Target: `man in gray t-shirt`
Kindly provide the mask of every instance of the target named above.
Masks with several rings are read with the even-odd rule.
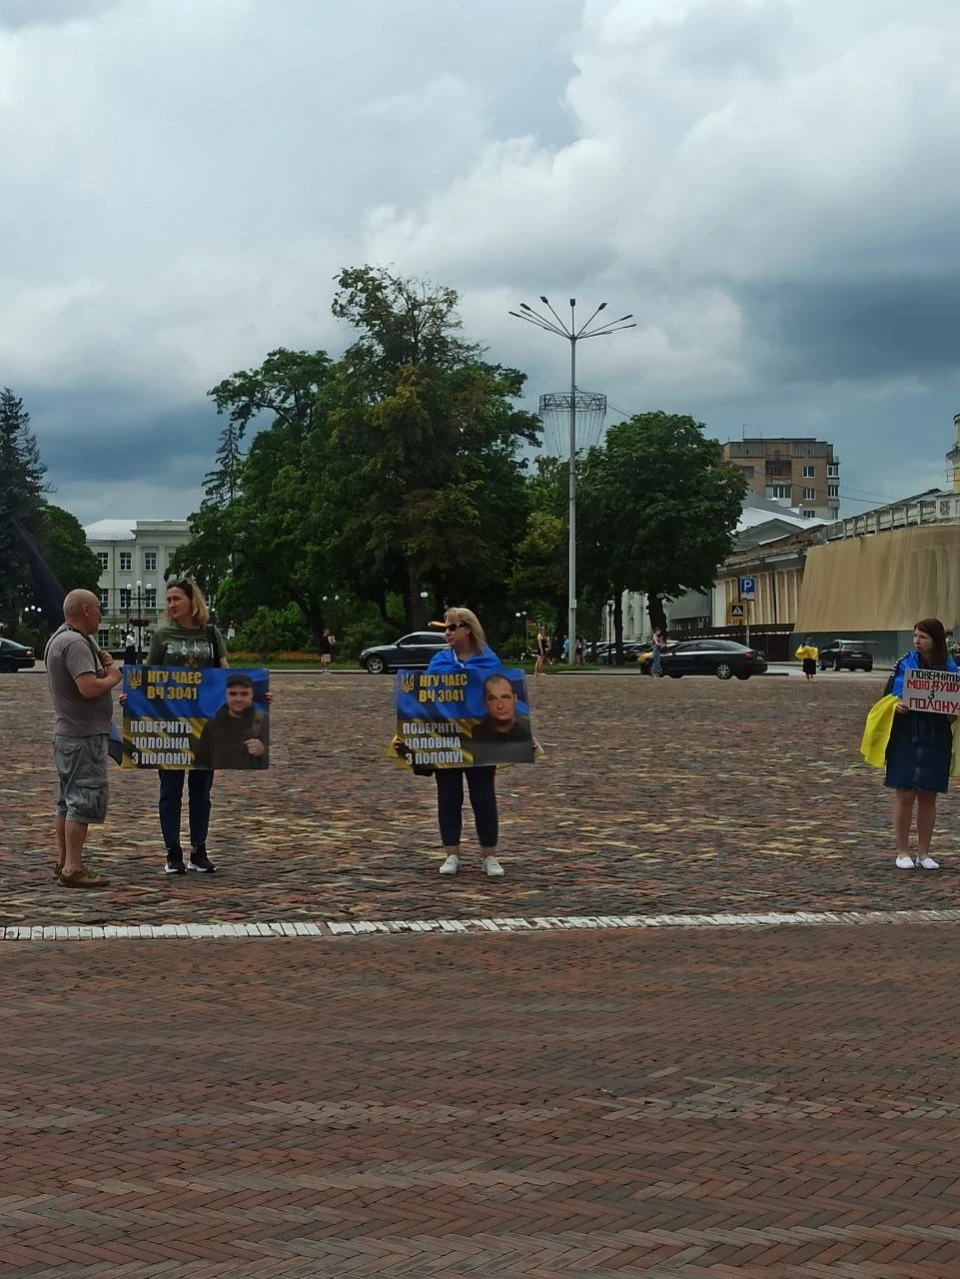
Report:
[[[113,710],[112,689],[121,681],[121,673],[109,654],[100,651],[92,637],[97,633],[101,618],[99,599],[87,590],[70,591],[64,602],[65,624],[50,638],[44,657],[55,714],[54,755],[59,781],[56,830],[59,855],[56,876],[63,887],[104,888],[110,881],[84,867],[81,856],[89,825],[103,822],[107,809],[107,745]]]

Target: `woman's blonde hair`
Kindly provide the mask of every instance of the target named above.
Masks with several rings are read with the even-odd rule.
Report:
[[[470,632],[477,650],[481,651],[486,647],[487,643],[484,630],[476,614],[470,609],[463,607],[453,607],[447,609],[445,613],[445,622],[455,622],[466,626]]]
[[[206,626],[210,619],[210,614],[202,592],[195,582],[188,578],[170,579],[166,584],[165,591],[176,588],[186,595],[191,605],[191,619],[196,627]],[[166,619],[169,623],[173,621],[168,608],[166,612]]]

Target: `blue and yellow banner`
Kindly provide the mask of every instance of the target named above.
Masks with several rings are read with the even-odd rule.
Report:
[[[123,767],[139,769],[210,769],[261,770],[269,767],[269,715],[267,703],[269,672],[264,669],[238,671],[221,668],[123,666]]]
[[[430,769],[534,762],[535,748],[524,674],[521,670],[487,669],[475,670],[467,666],[458,670],[438,672],[398,672],[395,685],[397,732],[391,752],[399,766]]]

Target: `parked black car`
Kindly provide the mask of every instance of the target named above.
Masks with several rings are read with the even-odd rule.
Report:
[[[615,643],[603,641],[596,644],[591,655],[596,662],[601,665],[612,665],[616,663],[616,647]],[[623,656],[626,663],[631,663],[637,661],[642,653],[649,651],[652,646],[649,642],[644,643],[637,641],[624,641],[622,645]]]
[[[831,668],[838,672],[842,669],[872,671],[873,667],[873,655],[867,645],[861,641],[838,639],[819,651],[819,662],[821,671]]]
[[[29,669],[35,667],[36,663],[33,649],[5,638],[0,638],[0,672],[13,672],[23,669]]]
[[[767,672],[767,664],[764,653],[737,642],[723,639],[697,639],[678,643],[664,652],[662,659],[662,673],[673,678],[679,678],[685,675],[712,675],[724,681],[733,677],[742,680]]]
[[[424,669],[433,656],[447,644],[444,634],[438,631],[423,631],[408,634],[394,643],[368,647],[360,654],[359,665],[372,674],[388,673],[399,669]]]

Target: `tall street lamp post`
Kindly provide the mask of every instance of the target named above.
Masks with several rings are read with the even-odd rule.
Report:
[[[601,303],[586,322],[578,326],[576,315],[576,298],[570,298],[570,322],[560,318],[545,295],[539,299],[551,313],[548,317],[524,303],[520,303],[520,312],[510,310],[509,314],[565,339],[570,345],[570,426],[568,494],[569,522],[568,567],[568,631],[569,645],[568,664],[575,665],[575,639],[577,631],[576,526],[577,369],[577,343],[589,338],[607,336],[636,326],[630,314],[613,321],[597,319],[607,306],[606,302]]]
[[[136,581],[136,619],[137,641],[137,663],[141,664],[143,660],[143,645],[142,641],[144,596],[143,585],[142,581]],[[126,598],[127,632],[130,633],[131,621],[131,608],[133,601],[133,589],[130,583],[126,584]]]

